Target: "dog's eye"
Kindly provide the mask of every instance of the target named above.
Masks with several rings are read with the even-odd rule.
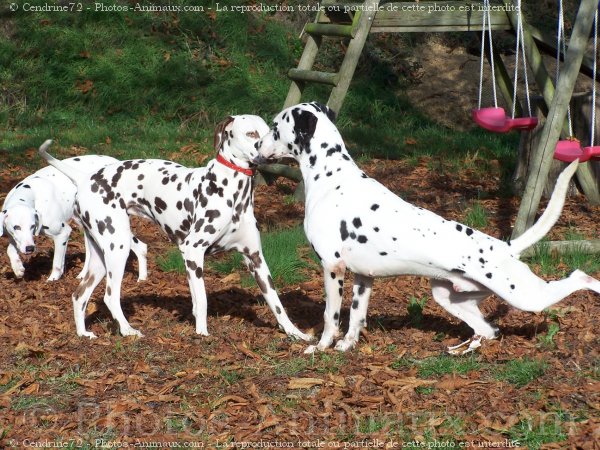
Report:
[[[22,230],[20,229],[22,228],[18,225],[16,225],[12,228],[16,231]]]
[[[246,136],[256,139],[259,139],[260,137],[259,133],[255,130],[254,131],[248,132],[247,131]]]

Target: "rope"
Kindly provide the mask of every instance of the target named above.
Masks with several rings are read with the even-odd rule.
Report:
[[[488,26],[489,26],[488,30],[488,34],[490,50],[490,56],[492,76],[492,86],[494,102],[494,107],[498,107],[497,102],[496,82],[495,75],[495,67],[493,49],[491,22],[490,5],[489,0],[485,0],[484,5],[486,6],[486,10],[485,14],[487,17]]]
[[[526,99],[529,113],[529,117],[532,117],[531,103],[530,99],[529,84],[528,77],[527,64],[524,39],[523,23],[522,18],[519,22],[520,33],[522,38],[521,45],[522,56],[525,86]],[[521,17],[521,9],[520,5],[521,1],[519,0],[519,17]]]
[[[517,24],[515,60],[513,88],[513,94],[512,113],[511,115],[514,120],[517,100],[518,71],[519,63],[519,54],[521,43],[521,29],[520,24],[522,19],[521,16],[520,4],[520,0],[517,3]]]
[[[483,80],[484,60],[485,54],[486,32],[486,20],[488,25],[487,31],[490,49],[490,58],[492,73],[492,86],[494,101],[494,106],[497,107],[497,99],[495,75],[495,67],[493,55],[493,48],[491,26],[490,5],[488,0],[484,0],[483,4],[485,10],[483,14],[482,32],[481,41],[482,41],[480,59],[480,73],[479,84],[478,105],[478,109],[481,109],[482,102]]]
[[[513,89],[513,94],[512,117],[514,120],[517,100],[518,73],[519,63],[519,53],[520,51],[523,63],[523,69],[525,85],[525,91],[526,99],[529,115],[530,118],[532,115],[528,77],[524,38],[523,21],[522,17],[521,0],[517,0],[517,29],[515,59],[514,84]]]
[[[561,49],[563,55],[566,55],[566,42],[564,20],[564,16],[563,1],[561,0],[559,2],[559,15],[557,35],[557,49],[556,60],[555,83],[557,87],[560,74],[560,61]],[[571,111],[570,102],[567,108],[567,114],[569,137],[573,137],[573,131]]]
[[[593,85],[592,90],[592,106],[591,119],[590,132],[591,136],[590,141],[590,146],[594,146],[595,133],[596,99],[596,87],[597,61],[598,39],[598,9],[596,8],[594,20],[594,26],[595,30],[594,33],[593,48],[594,52],[593,69],[593,76],[592,81]]]

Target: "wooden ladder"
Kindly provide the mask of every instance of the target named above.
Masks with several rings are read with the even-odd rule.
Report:
[[[284,104],[284,109],[300,102],[301,96],[306,83],[319,83],[333,86],[327,105],[337,113],[339,113],[375,17],[380,0],[365,0],[364,3],[343,4],[334,1],[324,2],[321,9],[317,15],[315,22],[306,24],[302,33],[307,33],[307,42],[297,68],[290,69],[288,76],[292,81],[287,97]],[[312,70],[319,49],[323,40],[323,36],[343,38],[350,38],[350,42],[338,73],[321,72]],[[346,6],[354,6],[353,11],[345,11]]]

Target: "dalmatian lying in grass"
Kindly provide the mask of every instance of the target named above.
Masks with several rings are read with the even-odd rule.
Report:
[[[494,339],[499,330],[486,321],[477,305],[489,295],[495,294],[517,308],[527,311],[541,311],[580,289],[589,289],[600,294],[600,282],[577,269],[566,279],[548,282],[539,278],[518,258],[521,252],[541,239],[558,219],[563,206],[569,181],[578,166],[575,161],[561,173],[547,208],[536,224],[520,237],[509,242],[501,241],[460,223],[445,219],[429,211],[405,202],[377,181],[367,176],[352,160],[334,123],[335,116],[329,108],[315,103],[304,103],[284,110],[274,118],[271,131],[262,138],[257,145],[260,156],[266,160],[292,156],[298,161],[304,179],[306,196],[304,228],[308,239],[321,260],[324,271],[326,300],[323,334],[318,344],[307,348],[308,353],[328,348],[338,333],[345,270],[355,273],[349,329],[345,337],[337,342],[335,349],[342,351],[352,348],[358,340],[361,328],[365,326],[368,303],[374,277],[401,275],[430,276],[433,297],[446,311],[469,324],[475,333],[473,338],[449,350],[456,353],[468,352],[479,346],[482,338]]]
[[[9,240],[7,251],[13,272],[18,279],[24,276],[25,268],[19,256],[19,252],[26,255],[33,254],[36,249],[34,237],[41,234],[51,237],[54,242],[54,252],[52,268],[48,281],[58,280],[64,272],[67,245],[72,229],[68,222],[72,218],[79,222],[73,215],[77,188],[69,178],[53,167],[44,167],[20,182],[8,193],[0,213],[0,237],[5,231]],[[83,173],[92,173],[100,168],[119,161],[115,158],[99,155],[88,155],[66,159],[65,163]],[[145,280],[147,275],[146,253],[147,245],[130,235],[132,249],[138,258],[139,266],[139,280]],[[82,278],[87,270],[89,251],[89,246],[86,241],[86,256],[84,266],[77,278]]]
[[[76,209],[91,244],[88,272],[72,296],[77,332],[79,336],[95,337],[85,326],[85,310],[92,292],[106,275],[106,288],[104,300],[114,319],[118,321],[121,334],[142,336],[140,332],[132,327],[125,318],[120,305],[120,290],[126,258],[129,252],[130,215],[137,215],[154,221],[164,230],[171,241],[178,245],[185,263],[196,323],[196,333],[207,336],[207,299],[203,277],[204,255],[232,249],[241,252],[263,295],[281,327],[288,335],[309,341],[311,337],[297,329],[289,319],[274,288],[272,277],[263,256],[260,237],[253,211],[253,167],[251,163],[258,155],[255,145],[261,135],[268,131],[268,125],[258,116],[242,115],[228,118],[218,125],[215,135],[216,159],[209,162],[206,168],[189,169],[173,162],[153,159],[123,161],[101,169],[90,176],[74,171],[70,165],[51,156],[46,151],[52,141],[46,141],[39,149],[40,155],[50,164],[71,178],[78,188]]]

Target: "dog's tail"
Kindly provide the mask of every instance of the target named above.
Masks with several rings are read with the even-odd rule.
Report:
[[[58,170],[66,176],[77,186],[78,186],[86,179],[85,174],[76,168],[54,157],[47,152],[47,150],[53,142],[52,140],[48,139],[39,147],[38,152],[41,157]]]
[[[575,160],[560,173],[548,204],[544,212],[535,224],[520,236],[511,241],[511,250],[518,254],[539,241],[547,234],[558,219],[560,215],[565,202],[570,180],[577,169],[579,161]]]

